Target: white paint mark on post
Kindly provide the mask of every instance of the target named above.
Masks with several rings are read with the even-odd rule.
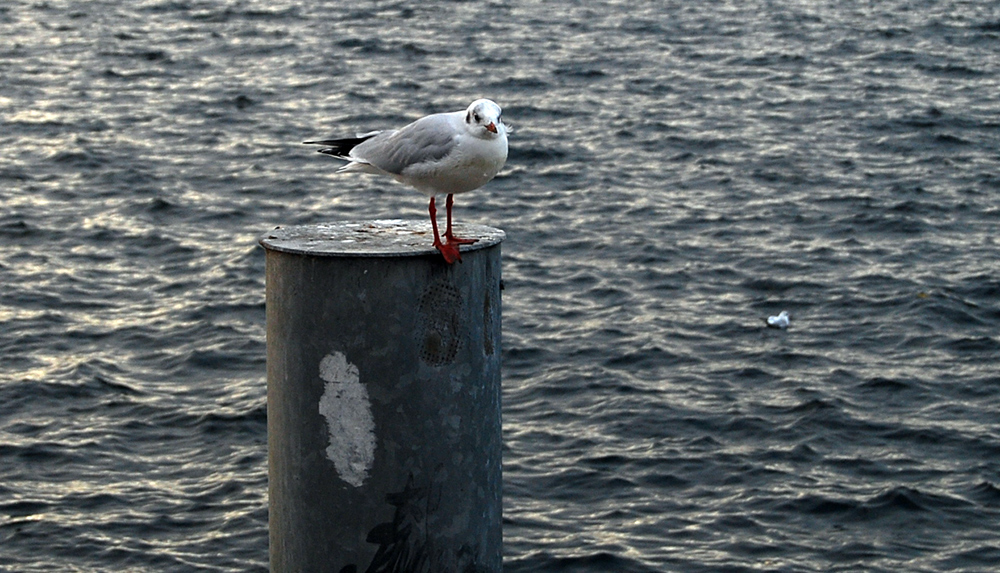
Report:
[[[339,476],[345,481],[355,487],[361,486],[367,477],[373,463],[376,442],[374,421],[367,390],[360,382],[359,371],[356,366],[348,362],[344,354],[336,351],[324,357],[319,365],[320,378],[326,382],[325,389],[319,403],[319,412],[326,419],[329,435],[329,445],[326,450],[327,458],[332,461]]]

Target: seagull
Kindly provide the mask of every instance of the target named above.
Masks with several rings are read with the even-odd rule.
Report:
[[[501,120],[502,107],[488,99],[478,99],[470,104],[466,110],[425,116],[397,130],[375,131],[348,138],[303,142],[326,146],[317,151],[349,162],[337,172],[357,172],[388,175],[430,197],[429,211],[434,237],[433,245],[449,264],[460,261],[459,245],[475,243],[475,239],[456,238],[452,230],[453,195],[478,189],[494,178],[504,165],[508,154],[507,127]],[[437,227],[435,197],[446,194],[447,225],[443,243]]]
[[[767,326],[771,328],[781,329],[785,329],[789,326],[790,320],[790,314],[786,311],[782,311],[776,316],[771,316],[766,319]]]

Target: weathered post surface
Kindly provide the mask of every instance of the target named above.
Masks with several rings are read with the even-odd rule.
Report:
[[[275,229],[259,239],[266,250],[266,285],[270,568],[273,573],[326,572],[500,572],[502,552],[501,518],[501,266],[500,245],[505,233],[487,226],[455,225],[456,235],[479,240],[461,249],[462,261],[449,266],[431,246],[430,223],[393,220],[323,224]]]

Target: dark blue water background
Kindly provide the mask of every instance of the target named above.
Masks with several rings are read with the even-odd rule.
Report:
[[[1000,560],[1000,123],[1000,3],[956,0],[779,0],[487,2],[292,2],[285,0],[5,0],[0,12],[0,571],[265,571],[267,563],[264,257],[255,237],[274,226],[346,219],[424,218],[425,198],[388,180],[333,174],[337,163],[298,142],[400,125],[426,113],[459,110],[479,96],[497,100],[514,129],[508,166],[487,188],[458,198],[457,219],[506,229],[504,273],[505,570],[510,571],[992,571]],[[783,309],[793,316],[788,331],[766,330],[762,319]]]

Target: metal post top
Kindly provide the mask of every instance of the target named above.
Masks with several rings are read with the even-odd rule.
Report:
[[[438,253],[433,246],[433,233],[430,221],[382,220],[367,221],[343,221],[276,228],[260,237],[259,242],[265,249],[289,253],[317,256],[381,257],[395,257],[418,256]],[[505,239],[506,235],[502,230],[487,226],[455,223],[453,229],[455,235],[462,238],[477,239],[476,243],[461,246],[460,251],[466,252],[495,246]]]

